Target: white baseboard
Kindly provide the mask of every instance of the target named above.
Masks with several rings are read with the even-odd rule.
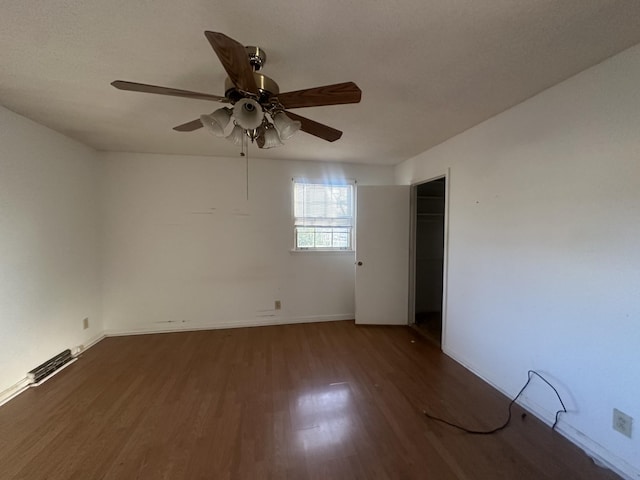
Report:
[[[560,417],[555,430],[571,442],[580,448],[598,465],[611,470],[626,480],[640,480],[640,471],[630,464],[570,425]],[[544,423],[551,427],[555,418],[555,412],[551,412],[531,401],[519,399],[518,404]],[[443,347],[443,352],[448,356],[500,392],[508,398],[513,396],[504,390],[475,369],[460,355],[448,348]]]
[[[76,359],[74,359],[52,374],[36,384],[32,383],[32,381],[26,377],[20,380],[15,384],[1,392],[0,393],[0,407],[11,400],[30,387],[40,385],[56,374],[76,361]],[[95,345],[105,337],[104,333],[100,333],[91,339],[85,344],[74,347],[71,349],[73,357],[78,357],[83,352]]]
[[[150,324],[127,329],[109,329],[105,331],[105,336],[118,336],[181,332],[205,330],[267,326],[335,321],[354,320],[354,313],[348,314],[342,314],[296,317],[281,317],[271,316],[246,320],[231,321],[201,324],[191,323],[168,323]]]
[[[6,403],[30,387],[31,381],[25,377],[19,381],[15,384],[1,392],[0,393],[0,407]]]
[[[72,351],[72,356],[77,356],[95,345],[105,338],[106,338],[105,332],[101,332],[95,336],[88,341],[84,344],[76,346]]]
[[[560,421],[556,428],[559,433],[583,450],[596,464],[613,471],[625,480],[636,480],[640,479],[640,471],[624,460],[616,456],[604,447],[596,442],[586,435],[565,422]]]

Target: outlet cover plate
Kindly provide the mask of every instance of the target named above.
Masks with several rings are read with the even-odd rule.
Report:
[[[632,423],[633,419],[632,417],[614,408],[613,411],[613,429],[617,431],[630,438],[631,438],[632,427]]]

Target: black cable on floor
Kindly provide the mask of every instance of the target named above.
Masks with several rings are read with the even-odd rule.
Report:
[[[557,390],[550,382],[537,372],[529,369],[528,374],[528,379],[516,396],[510,401],[508,408],[508,416],[506,420],[502,425],[490,430],[473,430],[432,415],[425,410],[423,410],[423,414],[430,419],[450,426],[470,434],[485,435],[493,434],[506,428],[510,424],[512,417],[512,408],[514,404],[530,383],[534,375],[538,377],[545,382],[548,386],[552,388],[560,402],[562,409],[557,411],[555,415],[555,420],[552,426],[552,430],[554,430],[558,422],[560,413],[566,413],[567,410]]]

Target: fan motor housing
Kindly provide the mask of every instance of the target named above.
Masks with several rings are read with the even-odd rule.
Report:
[[[265,75],[255,72],[253,73],[259,92],[259,102],[262,103],[268,102],[271,97],[276,96],[280,93],[278,84],[273,80]],[[225,97],[229,98],[234,103],[240,99],[247,97],[243,93],[236,88],[230,78],[228,76],[225,80]]]

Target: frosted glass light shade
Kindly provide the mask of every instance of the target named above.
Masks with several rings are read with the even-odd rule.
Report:
[[[275,128],[269,128],[264,131],[264,145],[262,148],[266,149],[271,148],[277,147],[283,145],[277,132]]]
[[[231,109],[224,107],[215,111],[211,114],[201,115],[200,119],[204,127],[211,133],[218,137],[224,136],[224,130],[230,121],[231,113]]]
[[[244,98],[235,103],[233,110],[233,115],[239,125],[247,130],[251,130],[255,129],[261,125],[264,117],[264,113],[260,104],[256,101],[252,99],[248,99]]]
[[[236,145],[241,146],[244,139],[245,133],[245,129],[244,129],[240,126],[236,124],[231,132],[229,136],[225,137]]]
[[[278,131],[280,135],[280,139],[285,140],[289,139],[292,136],[301,128],[301,121],[295,121],[290,118],[283,112],[278,112],[272,117],[274,124]]]
[[[230,120],[232,112],[231,108],[224,107],[214,111],[211,115],[216,122],[224,129],[228,124]]]

